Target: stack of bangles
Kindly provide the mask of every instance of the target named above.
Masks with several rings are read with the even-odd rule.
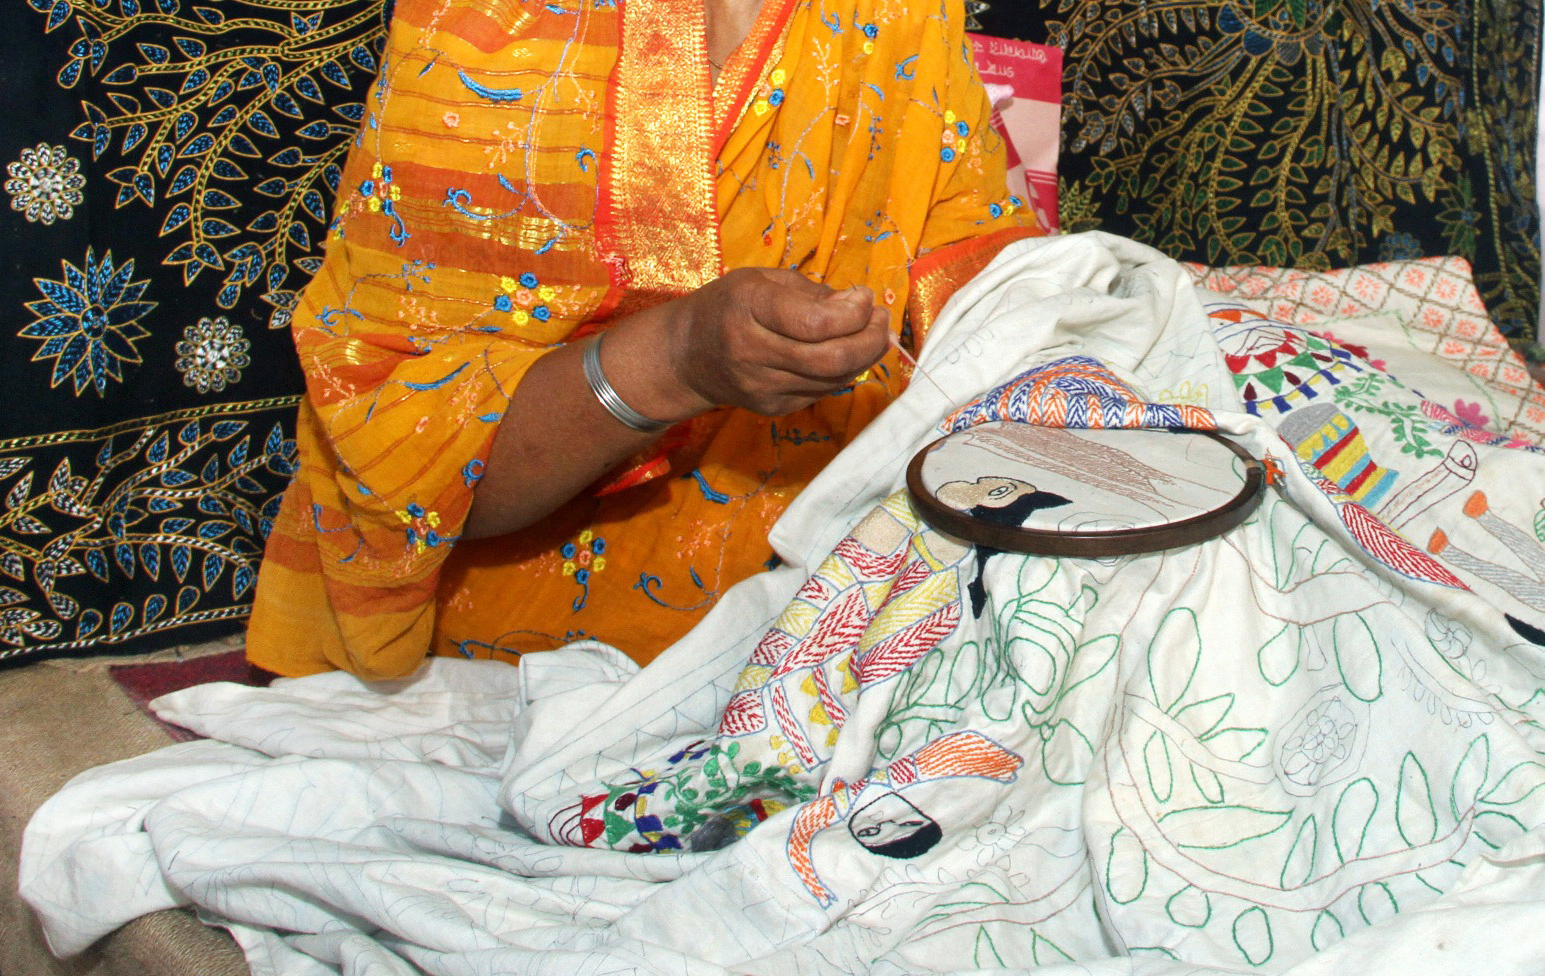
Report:
[[[615,419],[630,429],[643,433],[659,433],[673,425],[669,422],[656,421],[640,414],[625,402],[607,379],[601,366],[600,353],[603,337],[603,333],[586,345],[582,355],[582,368],[588,386],[603,408]]]

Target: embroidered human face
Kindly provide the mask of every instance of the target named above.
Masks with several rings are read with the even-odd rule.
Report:
[[[911,858],[920,855],[933,847],[943,834],[937,823],[897,793],[888,791],[854,812],[848,823],[850,833],[859,843],[872,852],[895,858]]]
[[[941,486],[935,493],[939,500],[959,511],[967,511],[979,506],[1002,508],[1011,504],[1017,499],[1037,490],[1033,484],[1015,478],[986,475],[978,478],[974,481],[951,481]]]

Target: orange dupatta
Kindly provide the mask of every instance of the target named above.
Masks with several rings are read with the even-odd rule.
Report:
[[[508,392],[544,351],[642,305],[687,292],[732,266],[791,266],[836,288],[866,283],[892,311],[897,330],[910,304],[917,326],[1007,239],[1027,232],[1004,188],[1003,159],[961,30],[959,4],[915,12],[891,0],[771,0],[710,94],[699,0],[627,0],[625,5],[399,0],[380,82],[342,180],[335,238],[293,321],[309,392],[299,422],[300,470],[273,524],[249,634],[249,656],[259,665],[288,675],[340,667],[374,678],[407,673],[429,652],[507,659],[585,636],[610,641],[645,661],[686,631],[729,585],[769,563],[766,529],[793,496],[902,386],[894,352],[849,390],[784,419],[721,410],[675,432],[645,485],[579,497],[542,524],[503,539],[456,542]],[[925,287],[914,291],[912,267],[926,268]]]

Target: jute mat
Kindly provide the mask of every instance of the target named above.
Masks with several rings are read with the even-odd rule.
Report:
[[[14,891],[22,831],[36,809],[71,778],[87,768],[153,751],[174,741],[168,730],[145,713],[115,679],[111,667],[152,662],[178,662],[240,649],[239,639],[227,639],[210,644],[180,648],[135,658],[111,657],[40,662],[0,673],[0,830],[0,871],[13,880],[0,893],[0,976],[243,976],[248,970],[238,949],[224,931],[205,927],[186,911],[165,911],[134,921],[73,960],[58,961],[49,954],[32,914]]]

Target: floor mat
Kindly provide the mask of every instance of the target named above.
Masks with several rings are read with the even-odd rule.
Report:
[[[239,650],[187,659],[137,664],[115,665],[110,668],[111,675],[136,706],[155,719],[147,704],[159,696],[203,683],[225,681],[256,687],[266,687],[275,676],[247,663],[244,650]],[[188,741],[199,736],[187,730],[156,719],[177,741]]]

